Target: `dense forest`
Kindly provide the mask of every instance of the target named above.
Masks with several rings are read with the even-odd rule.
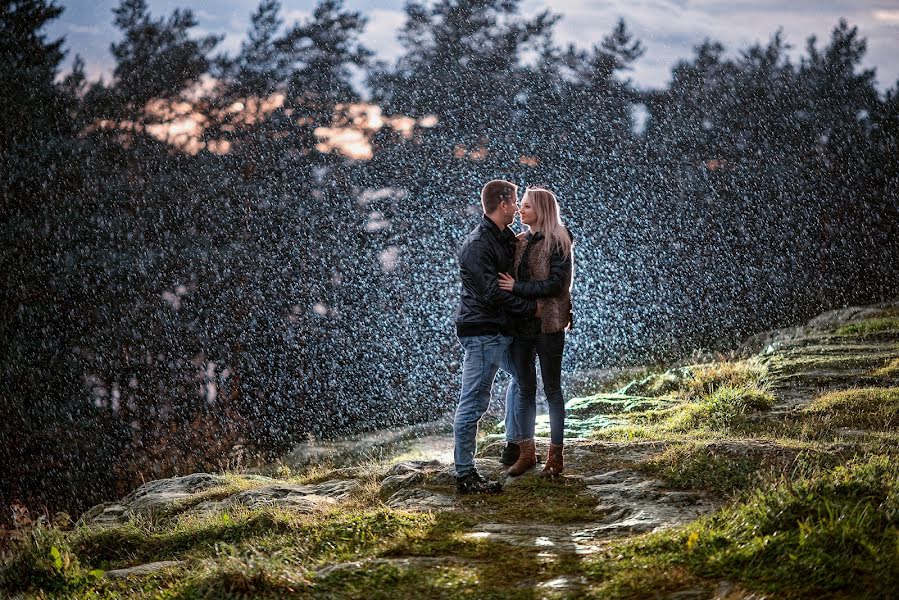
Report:
[[[218,52],[221,37],[193,35],[196,21],[189,9],[153,16],[145,0],[123,0],[115,11],[114,75],[107,81],[87,82],[80,59],[62,76],[65,40],[49,40],[41,30],[64,9],[44,0],[0,2],[0,335],[0,503],[76,511],[151,478],[234,465],[249,455],[274,456],[298,441],[436,418],[455,404],[459,351],[451,323],[458,287],[454,251],[481,214],[477,196],[481,183],[496,177],[555,189],[577,243],[574,297],[576,321],[566,359],[566,369],[666,360],[699,347],[725,349],[749,333],[799,321],[830,307],[896,297],[899,268],[899,92],[878,93],[874,71],[859,67],[867,46],[858,29],[841,20],[824,43],[810,37],[797,63],[779,31],[766,44],[735,50],[708,39],[674,69],[665,89],[638,90],[626,76],[644,49],[622,20],[585,47],[563,47],[554,40],[555,13],[523,18],[515,0],[445,0],[410,4],[399,36],[405,52],[392,64],[378,63],[360,41],[367,19],[336,0],[322,0],[305,22],[285,23],[277,0],[263,0],[253,13],[246,39],[236,56]],[[357,159],[322,143],[322,128],[359,128],[372,151]],[[191,149],[153,135],[188,111],[201,126]],[[359,118],[361,102],[380,107],[383,124]],[[352,79],[364,72],[364,92]]]

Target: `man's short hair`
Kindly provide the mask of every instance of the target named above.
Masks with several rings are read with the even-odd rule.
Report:
[[[490,214],[494,212],[503,201],[514,203],[517,201],[517,186],[510,182],[498,179],[491,181],[484,185],[481,191],[481,200],[483,209],[485,214]]]

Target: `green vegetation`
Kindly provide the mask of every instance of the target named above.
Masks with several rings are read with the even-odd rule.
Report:
[[[672,427],[676,430],[698,429],[703,427],[725,431],[737,426],[752,412],[767,410],[773,406],[774,398],[772,394],[763,389],[750,384],[742,387],[727,385],[720,387],[700,398],[698,402],[686,405],[680,413],[673,418]]]
[[[665,480],[672,487],[680,489],[703,489],[723,494],[729,494],[767,483],[788,473],[807,469],[822,462],[826,462],[829,455],[808,444],[801,444],[791,441],[755,443],[751,440],[738,440],[731,442],[690,441],[675,445],[643,462],[641,467]]]
[[[594,436],[603,439],[648,439],[688,433],[726,432],[743,429],[750,424],[753,413],[770,409],[774,403],[774,397],[768,390],[763,378],[765,372],[755,364],[741,363],[724,363],[699,367],[692,371],[692,377],[683,379],[678,391],[669,395],[668,407],[660,409],[613,415],[620,420],[618,425],[592,432]]]
[[[871,353],[861,354],[852,353],[848,354],[825,355],[803,354],[772,357],[766,361],[766,367],[780,375],[786,375],[814,371],[828,371],[837,373],[840,371],[858,369],[870,369],[883,365],[885,359],[899,361],[899,351],[892,351],[885,356]]]
[[[600,393],[586,398],[574,398],[566,404],[566,435],[595,437],[601,439],[626,440],[678,436],[687,432],[704,437],[711,430],[738,428],[749,423],[751,413],[768,409],[774,404],[774,397],[767,389],[765,368],[757,361],[740,361],[695,365],[647,375],[643,379],[633,381],[615,392]],[[541,423],[540,431],[546,429],[547,423]]]
[[[873,388],[859,388],[828,393],[817,398],[805,408],[805,413],[812,417],[819,426],[829,428],[838,427],[879,430],[895,430],[899,425],[899,387]]]
[[[886,331],[899,331],[899,316],[885,316],[881,317],[867,319],[856,323],[851,323],[840,327],[835,331],[839,335],[853,335],[875,333]]]
[[[754,361],[743,361],[739,362],[723,362],[697,366],[690,371],[692,376],[683,380],[679,395],[684,400],[689,401],[706,398],[715,394],[717,390],[724,388],[741,389],[756,389],[760,387],[765,375],[765,371],[763,367]]]
[[[273,508],[219,512],[200,517],[186,516],[173,523],[158,527],[145,527],[133,522],[121,526],[104,528],[82,527],[67,534],[54,529],[38,527],[18,541],[11,561],[5,564],[0,575],[0,589],[23,591],[32,587],[47,590],[79,590],[96,583],[102,587],[107,581],[98,579],[105,569],[165,560],[185,560],[219,577],[240,561],[277,567],[275,573],[292,566],[302,571],[322,564],[374,555],[385,551],[408,537],[420,536],[433,518],[427,515],[394,511],[384,506],[365,510],[342,508],[311,515],[300,514],[290,510]],[[245,564],[239,570],[240,576],[254,579],[253,570]],[[221,564],[209,565],[223,558],[227,559]]]
[[[267,477],[230,475],[222,485],[194,495],[169,509],[113,527],[31,526],[16,531],[0,562],[0,594],[37,598],[359,598],[649,598],[680,594],[699,597],[884,598],[899,586],[899,387],[876,387],[872,378],[889,378],[899,366],[896,340],[882,329],[862,346],[843,341],[802,344],[756,359],[705,364],[641,374],[639,379],[568,403],[568,428],[593,439],[569,444],[567,476],[553,481],[528,475],[514,481],[500,495],[456,496],[444,473],[418,478],[415,487],[454,498],[454,508],[414,513],[385,506],[390,493],[379,486],[389,464],[374,459],[344,470],[328,463],[297,472],[280,464],[271,470],[289,483],[313,483],[335,478],[353,478],[362,483],[348,500],[307,513],[286,509],[220,508],[199,512],[201,502],[220,500],[238,491],[273,483]],[[594,493],[600,479],[588,478],[624,470],[625,478],[609,477],[613,489],[635,473],[661,481],[677,499],[700,491],[717,499],[718,510],[679,527],[636,536],[596,533],[618,508]],[[105,578],[104,571],[156,561],[181,561],[165,570],[119,579]],[[586,538],[595,554],[578,554],[574,547]],[[481,446],[495,457],[502,442]],[[540,587],[551,581],[561,582],[560,587]]]
[[[667,587],[658,578],[658,572],[673,569],[710,581],[733,579],[762,592],[776,593],[778,598],[801,598],[820,597],[850,590],[854,598],[879,598],[899,586],[899,465],[893,457],[875,456],[855,461],[812,477],[788,480],[768,489],[756,489],[720,511],[681,529],[620,542],[589,561],[585,569],[591,579],[601,582],[594,590],[601,597],[631,597],[637,592],[662,592]],[[652,565],[654,576],[642,577],[645,565]]]

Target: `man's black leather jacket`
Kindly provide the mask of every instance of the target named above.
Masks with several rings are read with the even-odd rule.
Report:
[[[498,283],[498,273],[509,273],[512,268],[516,241],[514,233],[508,227],[501,231],[493,221],[484,216],[481,222],[466,238],[459,253],[459,263],[462,287],[460,302],[455,315],[457,336],[494,335],[500,333],[510,335],[515,331],[511,316],[529,316],[536,312],[536,301],[517,297],[499,288]]]

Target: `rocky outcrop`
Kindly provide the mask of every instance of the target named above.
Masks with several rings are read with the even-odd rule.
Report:
[[[875,305],[846,307],[828,311],[813,318],[803,325],[762,332],[745,339],[741,344],[739,350],[743,355],[750,355],[758,352],[767,353],[773,352],[781,347],[786,343],[795,342],[844,324],[879,315],[885,311],[899,307],[899,300]]]
[[[544,543],[578,552],[590,552],[587,540],[599,541],[604,538],[663,529],[691,521],[715,509],[721,503],[700,491],[668,490],[662,482],[632,469],[605,469],[590,467],[608,460],[607,450],[619,451],[618,459],[635,463],[663,450],[666,445],[658,443],[638,443],[636,449],[624,444],[573,442],[568,445],[567,452],[570,458],[568,478],[579,480],[586,484],[585,493],[596,499],[595,520],[568,526],[552,525],[533,522],[479,524],[471,534],[525,546]],[[408,510],[462,510],[464,505],[451,489],[455,479],[452,465],[443,465],[436,461],[408,461],[394,465],[381,482],[382,496],[387,497],[387,506]],[[537,469],[517,478],[506,476],[502,465],[496,459],[478,459],[476,463],[479,471],[488,478],[497,479],[507,488],[537,476]]]
[[[590,492],[599,502],[597,509],[605,515],[592,530],[595,538],[619,535],[626,533],[640,533],[665,529],[691,521],[715,509],[720,504],[702,492],[669,490],[662,482],[630,469],[619,469],[584,478]]]
[[[233,491],[234,482],[226,477],[202,473],[148,482],[118,502],[99,505],[83,515],[81,522],[88,525],[120,525],[135,517],[171,516],[183,513],[198,514],[240,506],[252,509],[269,506],[309,512],[348,498],[361,485],[355,480],[332,480],[316,484],[292,484],[265,477],[251,475],[243,477],[243,483],[254,487],[239,491]],[[222,488],[221,498],[208,498],[209,493],[217,488]]]
[[[190,475],[153,481],[146,483],[118,502],[101,504],[92,508],[81,517],[82,523],[90,525],[112,525],[121,524],[136,516],[147,516],[165,512],[210,489],[227,485],[228,479],[223,476],[204,473],[195,473]]]

